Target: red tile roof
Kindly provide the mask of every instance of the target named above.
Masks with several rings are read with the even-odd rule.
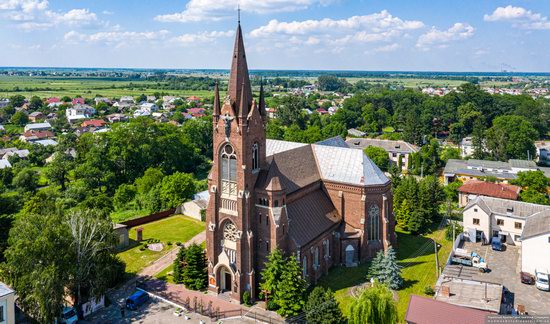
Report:
[[[74,105],[79,104],[85,104],[85,99],[83,98],[74,98],[72,101],[73,106]]]
[[[459,192],[469,194],[499,198],[504,199],[517,200],[521,189],[519,186],[504,184],[493,183],[476,180],[470,180],[463,184],[458,190]]]
[[[471,308],[455,305],[416,295],[411,295],[405,319],[406,323],[423,324],[439,324],[443,323],[450,324],[484,324],[487,315],[491,315],[491,313]]]
[[[103,120],[99,119],[94,119],[96,120],[88,120],[84,121],[81,125],[83,127],[93,126],[94,127],[102,127],[107,123]]]
[[[41,139],[54,137],[55,136],[53,132],[49,131],[28,131],[23,134],[23,136],[26,138],[30,138],[35,137]]]
[[[52,103],[56,103],[60,102],[60,99],[56,97],[52,97],[52,98],[47,99],[47,103],[49,104]]]

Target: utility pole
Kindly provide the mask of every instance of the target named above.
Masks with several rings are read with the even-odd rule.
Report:
[[[438,254],[438,250],[436,241],[433,239],[432,238],[434,245],[435,252],[436,266],[436,274],[439,278],[439,267]]]

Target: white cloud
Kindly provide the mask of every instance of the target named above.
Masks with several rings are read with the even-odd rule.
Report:
[[[44,10],[48,7],[49,3],[47,0],[0,0],[0,10],[13,10],[22,11],[28,13],[37,10]]]
[[[236,18],[236,10],[239,5],[243,12],[249,12],[263,14],[279,12],[288,12],[302,10],[309,8],[316,5],[327,5],[335,0],[241,0],[191,0],[187,3],[184,11],[170,14],[159,15],[155,17],[155,20],[163,22],[193,22],[209,20],[214,21],[233,17]]]
[[[89,34],[82,33],[72,30],[74,31],[67,32],[64,36],[65,41],[72,43],[101,43],[109,45],[124,46],[128,45],[131,43],[137,43],[147,41],[153,41],[164,40],[169,35],[169,31],[165,30],[141,32],[119,31],[114,31],[100,32]]]
[[[346,19],[336,20],[328,18],[320,20],[312,20],[285,22],[280,22],[277,20],[271,20],[267,25],[257,28],[250,33],[252,37],[264,37],[275,34],[304,35],[313,33],[340,32],[359,31],[365,35],[369,34],[363,30],[368,30],[372,34],[379,34],[383,32],[391,30],[398,31],[412,30],[424,27],[424,24],[420,21],[413,20],[409,21],[392,16],[388,11],[384,10],[380,12],[368,15],[358,16],[354,16]]]
[[[453,26],[446,30],[439,30],[433,27],[427,32],[423,34],[418,38],[416,46],[420,48],[425,50],[433,46],[441,48],[447,47],[451,42],[455,41],[464,40],[472,37],[475,32],[475,28],[470,25],[466,23],[455,23]]]
[[[47,11],[46,16],[55,24],[66,24],[70,26],[78,26],[97,22],[97,15],[87,9],[73,9],[67,12],[61,12]]]
[[[196,33],[187,33],[173,38],[172,41],[176,42],[180,44],[186,44],[203,43],[212,42],[219,38],[230,37],[234,36],[234,31],[230,30],[228,31],[215,31],[207,32],[207,31]]]
[[[373,50],[376,52],[391,52],[395,51],[401,47],[400,45],[396,43],[394,43],[387,45],[378,47]]]
[[[509,5],[505,7],[498,7],[491,15],[485,14],[484,16],[484,20],[490,22],[505,21],[512,22],[512,26],[516,28],[535,30],[550,29],[550,23],[547,17],[542,15],[539,13],[535,13],[524,8]]]

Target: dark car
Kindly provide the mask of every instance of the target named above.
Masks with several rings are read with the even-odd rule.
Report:
[[[535,278],[531,274],[524,272],[520,272],[520,276],[521,282],[525,284],[532,285],[535,283]]]
[[[131,310],[135,310],[137,309],[144,304],[149,300],[149,295],[146,293],[142,291],[136,291],[134,294],[129,297],[126,301],[126,308],[130,309]]]

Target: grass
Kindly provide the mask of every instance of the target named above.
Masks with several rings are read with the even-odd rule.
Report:
[[[161,280],[174,284],[173,271],[173,266],[171,263],[170,265],[160,272],[155,275],[154,277],[157,279]]]
[[[151,213],[147,210],[141,210],[132,209],[128,210],[125,210],[112,212],[110,216],[113,222],[118,223],[135,218],[146,216],[150,214]]]
[[[437,243],[441,245],[438,251],[439,265],[443,267],[451,250],[452,244],[451,242],[444,240],[445,230],[436,230],[429,234],[421,236],[417,235],[413,235],[400,229],[396,229],[398,245],[397,250],[398,261],[402,267],[402,276],[404,280],[404,287],[397,292],[398,297],[397,304],[398,313],[400,321],[404,321],[404,317],[407,309],[411,294],[424,295],[424,290],[426,286],[434,286],[438,277],[436,273],[434,248],[431,238],[435,239]],[[328,275],[320,279],[319,285],[332,289],[335,293],[336,298],[344,315],[348,316],[348,309],[350,304],[354,298],[350,294],[350,288],[365,282],[368,268],[368,264],[362,264],[354,268],[348,268],[340,266],[330,270]]]
[[[162,251],[157,252],[146,249],[140,252],[140,244],[131,238],[136,238],[136,229],[132,228],[129,232],[130,240],[130,248],[117,254],[126,264],[126,272],[129,274],[135,274],[165,254],[176,245],[168,246],[166,242],[186,242],[199,233],[204,230],[205,226],[203,223],[182,215],[176,215],[140,226],[143,227],[143,239],[146,240],[152,238],[160,240],[164,246]]]

